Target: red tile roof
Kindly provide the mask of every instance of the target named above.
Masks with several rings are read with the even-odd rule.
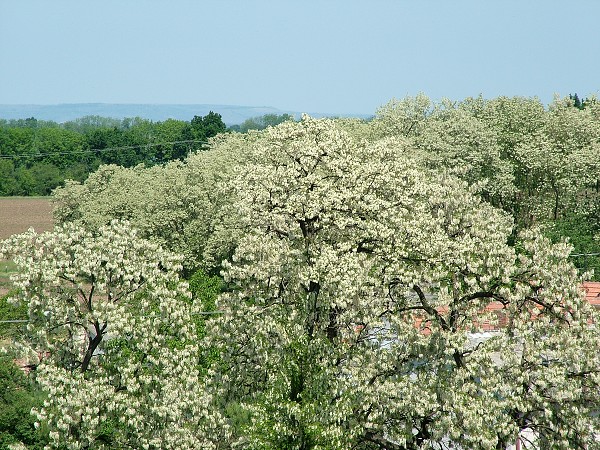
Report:
[[[507,325],[508,319],[504,310],[504,306],[502,303],[493,301],[486,305],[485,312],[491,312],[495,316],[495,320],[491,322],[490,320],[484,317],[482,321],[473,325],[480,328],[483,331],[493,331]],[[582,286],[585,290],[586,294],[585,298],[593,307],[600,309],[600,282],[584,282]],[[431,331],[428,326],[429,318],[424,322],[424,318],[416,317],[415,320],[415,326],[422,329],[423,334],[428,335]],[[442,314],[447,312],[448,308],[444,306],[435,308]]]
[[[600,282],[583,282],[583,286],[586,292],[586,298],[595,308],[600,308]]]

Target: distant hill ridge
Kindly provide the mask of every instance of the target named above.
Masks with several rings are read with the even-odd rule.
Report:
[[[289,114],[299,117],[299,112],[281,110],[273,107],[263,106],[258,107],[250,106],[219,105],[213,104],[122,104],[100,103],[78,103],[74,104],[36,105],[0,105],[0,119],[23,119],[33,117],[40,120],[46,120],[62,123],[86,116],[99,116],[120,119],[127,117],[139,117],[155,121],[163,121],[169,118],[190,121],[195,115],[204,116],[212,111],[220,114],[227,125],[241,124],[247,119],[268,114]],[[316,117],[333,116],[352,116],[365,118],[370,115],[360,114],[355,115],[324,113],[308,113]]]

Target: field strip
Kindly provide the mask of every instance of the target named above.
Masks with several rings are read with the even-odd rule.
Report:
[[[38,233],[52,229],[53,225],[51,197],[0,197],[0,240],[4,239],[14,234],[25,232],[28,228],[33,227]],[[0,297],[6,294],[10,285],[9,276],[15,269],[14,264],[9,261],[0,261]]]
[[[53,225],[51,197],[0,197],[0,240],[8,237],[14,234],[23,232],[32,227],[38,232],[46,231],[52,229]]]

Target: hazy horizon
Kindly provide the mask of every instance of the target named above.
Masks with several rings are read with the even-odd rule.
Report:
[[[582,97],[598,93],[599,60],[592,55],[600,54],[600,30],[596,23],[600,13],[600,2],[580,0],[565,2],[544,0],[491,2],[475,0],[442,1],[378,0],[370,2],[341,0],[290,2],[259,0],[209,0],[198,2],[190,0],[133,2],[80,0],[30,1],[5,0],[0,3],[0,52],[2,59],[0,105],[111,104],[202,104],[244,106],[262,105],[286,111],[313,111],[342,114],[368,114],[389,100],[424,93],[435,101],[445,97],[455,100],[479,96],[537,96],[545,105],[551,102],[554,94],[578,93]]]
[[[39,105],[31,104],[18,105],[0,104],[0,119],[13,120],[32,118],[63,123],[88,116],[97,116],[118,119],[139,117],[154,121],[161,121],[172,119],[189,121],[195,116],[204,116],[212,111],[220,114],[223,120],[228,126],[242,123],[247,119],[259,117],[268,114],[290,114],[298,118],[303,113],[307,113],[315,117],[334,116],[348,116],[364,118],[372,116],[374,113],[339,114],[334,112],[281,110],[273,107],[263,106],[224,105],[208,104],[122,104],[100,103],[68,103],[64,104]]]

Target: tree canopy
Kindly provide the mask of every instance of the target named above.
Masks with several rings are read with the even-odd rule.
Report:
[[[69,448],[175,448],[210,448],[213,437],[225,435],[225,426],[217,433],[217,414],[209,409],[210,396],[202,391],[202,381],[198,377],[197,361],[199,350],[192,314],[196,311],[186,284],[179,280],[180,258],[162,250],[158,245],[139,238],[127,223],[114,221],[92,233],[74,225],[67,225],[40,235],[32,231],[4,241],[0,250],[0,258],[12,257],[20,270],[14,280],[17,289],[9,301],[28,306],[28,332],[21,345],[40,356],[35,377],[49,397],[35,412],[38,420],[48,425],[52,444]]]
[[[534,231],[520,233],[515,247],[507,245],[513,228],[510,217],[481,201],[458,179],[421,167],[405,155],[406,141],[391,137],[372,143],[358,142],[337,128],[333,121],[304,118],[300,124],[286,124],[271,130],[251,149],[249,161],[232,181],[237,194],[235,206],[243,232],[232,258],[225,265],[225,279],[237,288],[220,298],[218,306],[226,312],[213,325],[212,341],[220,347],[226,370],[218,381],[251,417],[242,429],[240,440],[248,448],[449,448],[450,444],[473,449],[506,448],[521,430],[529,429],[554,448],[595,445],[599,358],[593,344],[599,337],[587,324],[593,313],[583,297],[576,270],[566,259],[569,249],[564,244],[554,245]],[[474,342],[468,333],[481,332],[488,304],[498,303],[509,322],[490,338]]]
[[[194,150],[202,148],[208,138],[227,130],[220,115],[212,111],[204,117],[196,116],[189,122],[171,119],[156,123],[140,118],[118,120],[94,116],[86,117],[62,124],[40,121],[33,118],[24,120],[0,121],[0,196],[25,195],[48,195],[68,179],[82,181],[102,164],[114,164],[126,167],[133,167],[140,164],[148,166],[158,165],[184,158]]]
[[[528,448],[599,448],[600,362],[596,311],[586,302],[581,284],[592,274],[576,267],[568,237],[591,254],[598,248],[600,198],[598,157],[600,108],[592,101],[580,110],[571,99],[557,99],[546,109],[537,99],[505,98],[433,102],[423,96],[393,101],[381,107],[372,120],[310,118],[242,133],[222,133],[209,138],[205,149],[164,165],[124,167],[105,164],[84,181],[71,181],[55,192],[57,230],[41,235],[30,232],[3,242],[1,254],[19,264],[14,301],[27,306],[31,323],[25,344],[48,353],[36,371],[49,400],[37,412],[38,420],[49,427],[51,442],[79,446],[146,446],[150,448],[353,449],[504,449],[522,435]],[[164,122],[163,132],[177,134],[181,124]],[[194,296],[180,276],[189,276]]]
[[[262,130],[268,127],[272,126],[276,126],[283,122],[288,121],[294,120],[294,118],[291,114],[286,113],[282,114],[266,114],[262,116],[255,117],[247,119],[241,124],[232,126],[229,128],[230,130],[244,133],[250,130]]]

